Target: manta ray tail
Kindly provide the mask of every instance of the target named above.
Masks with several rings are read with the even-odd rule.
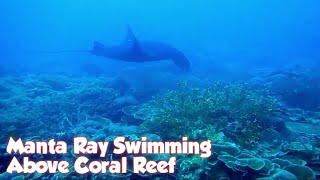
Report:
[[[88,53],[91,51],[87,50],[29,50],[24,52],[27,52],[25,53],[38,54],[56,54],[71,53]]]

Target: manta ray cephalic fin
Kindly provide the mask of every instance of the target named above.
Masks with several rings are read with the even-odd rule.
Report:
[[[127,32],[126,36],[125,43],[129,48],[136,52],[141,51],[141,48],[139,43],[132,30],[129,24],[127,27]]]

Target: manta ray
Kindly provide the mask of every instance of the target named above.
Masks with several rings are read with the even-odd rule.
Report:
[[[138,40],[129,26],[127,28],[127,34],[124,42],[117,45],[111,46],[106,46],[98,41],[94,41],[94,45],[90,53],[94,55],[117,60],[131,62],[136,62],[141,63],[146,62],[166,60],[172,60],[174,64],[184,71],[188,71],[190,68],[190,62],[182,52],[174,47],[169,45],[165,43],[154,41],[142,41]]]

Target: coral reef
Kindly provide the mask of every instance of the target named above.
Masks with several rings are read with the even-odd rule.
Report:
[[[141,130],[146,132],[150,131],[155,133],[166,139],[177,138],[183,136],[187,136],[194,139],[210,139],[214,141],[221,139],[221,133],[228,129],[228,136],[244,146],[252,146],[259,141],[263,129],[270,126],[269,120],[277,108],[277,100],[260,91],[252,89],[246,85],[242,84],[228,84],[216,83],[209,88],[190,88],[185,84],[181,84],[179,89],[170,91],[162,95],[154,97],[152,100],[138,107],[132,107],[137,110],[132,114],[137,119],[142,118]],[[127,112],[132,112],[132,110],[124,110]]]
[[[101,117],[117,121],[122,112],[118,109],[131,103],[115,103],[115,100],[121,98],[118,92],[111,88],[107,87],[105,78],[72,78],[64,76],[28,76],[23,78],[17,77],[10,77],[2,78],[0,82],[1,91],[0,94],[2,97],[0,101],[0,117],[1,125],[9,127],[7,136],[26,136],[31,137],[36,135],[37,129],[45,129],[47,133],[46,137],[51,137],[58,133],[68,131],[76,124],[81,123],[91,117]],[[1,136],[5,136],[3,133]]]
[[[146,78],[144,83],[138,81],[144,73],[131,77],[130,68],[117,78],[111,79],[100,76],[92,77],[77,77],[50,75],[6,76],[0,77],[0,128],[2,132],[0,136],[0,179],[134,179],[256,179],[265,180],[276,179],[293,180],[318,179],[320,175],[320,136],[319,132],[320,114],[315,104],[310,103],[309,98],[302,106],[299,97],[294,95],[292,87],[297,88],[297,92],[309,94],[305,86],[316,78],[297,70],[297,73],[280,72],[265,76],[264,82],[270,82],[265,84],[227,83],[217,82],[210,84],[196,86],[195,83],[180,83],[176,89],[173,85],[179,80],[174,79],[165,87],[160,88],[166,79],[171,76],[161,77],[162,81],[158,85],[155,77]],[[154,141],[179,139],[183,136],[188,136],[190,140],[200,141],[210,139],[212,143],[213,156],[206,159],[190,155],[178,155],[176,173],[171,175],[148,174],[138,175],[131,172],[122,175],[108,174],[91,174],[80,176],[74,172],[66,174],[43,174],[21,175],[4,173],[11,156],[5,153],[5,145],[8,137],[23,137],[27,140],[41,140],[50,138],[63,139],[70,142],[74,136],[81,136],[94,140],[112,141],[116,136],[124,136],[132,140],[136,140],[143,135]],[[148,155],[148,159],[159,160],[168,159],[169,155],[165,154],[157,155]],[[74,154],[69,153],[63,158],[71,162],[74,160]],[[296,75],[303,78],[299,80],[295,79]],[[312,94],[317,94],[312,86]],[[285,84],[293,82],[291,87]],[[303,79],[308,75],[309,80]],[[288,76],[293,79],[287,81]],[[109,155],[113,158],[119,157]]]
[[[283,121],[296,116],[297,112],[293,112],[289,110],[284,110],[277,99],[269,95],[270,91],[251,88],[248,84],[230,84],[216,83],[208,88],[193,88],[182,82],[179,88],[154,97],[152,100],[143,104],[124,108],[124,112],[141,121],[140,129],[141,133],[152,132],[170,140],[178,137],[185,136],[199,140],[204,139],[209,139],[213,141],[214,156],[209,159],[202,159],[195,156],[187,156],[179,157],[178,179],[200,179],[204,178],[215,179],[227,178],[236,179],[240,177],[270,179],[315,179],[315,173],[318,169],[317,164],[319,159],[318,152],[319,144],[311,140],[309,144],[299,144],[298,138],[303,138],[302,134],[316,138],[318,135],[316,126],[306,122]],[[288,134],[287,139],[281,137]],[[311,122],[317,124],[316,119]]]

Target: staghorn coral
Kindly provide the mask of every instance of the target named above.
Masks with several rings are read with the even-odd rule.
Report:
[[[172,90],[162,95],[156,96],[150,101],[135,109],[134,116],[145,120],[141,125],[141,130],[145,132],[153,132],[159,135],[165,139],[169,139],[178,138],[182,136],[187,136],[191,138],[202,139],[221,140],[221,135],[215,136],[230,124],[237,123],[237,128],[231,130],[233,132],[228,134],[240,144],[246,146],[253,145],[258,142],[262,130],[270,125],[268,121],[277,107],[277,102],[275,98],[267,95],[265,91],[260,91],[252,89],[247,84],[231,84],[215,83],[209,88],[192,88],[187,86],[187,84],[181,84],[179,90]]]

